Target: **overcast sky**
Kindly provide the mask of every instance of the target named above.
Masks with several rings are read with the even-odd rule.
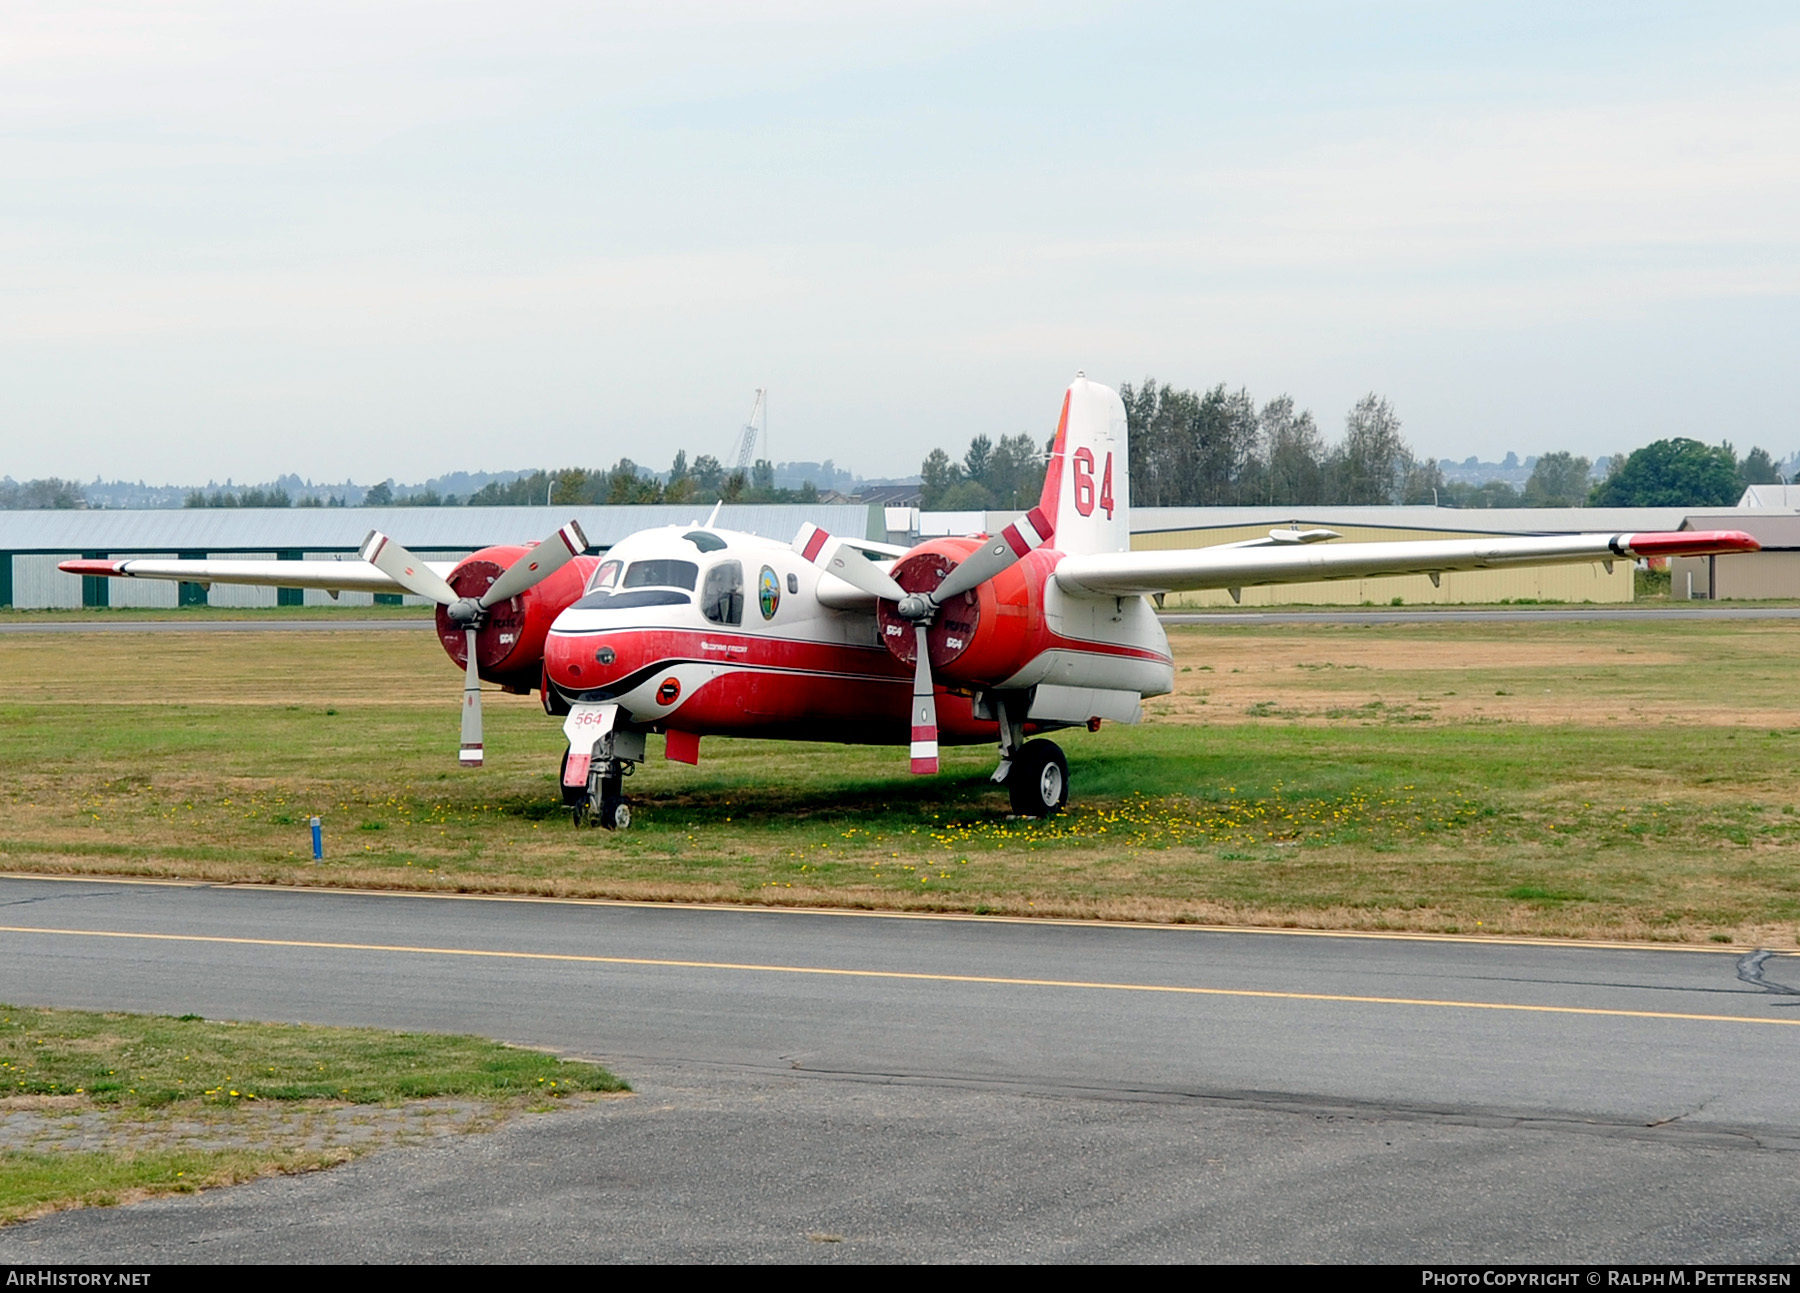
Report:
[[[1248,387],[1260,401],[1288,392],[1335,436],[1348,406],[1372,389],[1392,400],[1416,449],[1438,457],[1573,450],[1591,457],[1673,434],[1800,450],[1800,17],[1792,4],[1365,4],[653,3],[6,0],[0,32],[0,475],[263,480],[287,470],[323,479],[418,480],[447,471],[639,462],[664,468],[677,448],[725,455],[759,385],[769,387],[774,457],[835,460],[866,475],[912,472],[933,444],[959,452],[974,433],[1048,432],[1069,377]]]

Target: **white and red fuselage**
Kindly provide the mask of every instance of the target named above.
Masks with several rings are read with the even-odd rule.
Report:
[[[546,692],[564,703],[616,704],[631,724],[670,733],[669,756],[692,761],[699,736],[711,734],[878,744],[908,744],[916,638],[884,602],[874,603],[782,542],[717,529],[675,527],[632,535],[597,561],[589,558],[587,592],[556,616],[543,645]],[[927,633],[938,692],[939,741],[948,744],[992,743],[998,734],[995,719],[977,717],[971,700],[978,692],[1038,688],[1103,691],[1114,698],[1106,712],[1128,718],[1121,702],[1171,690],[1173,668],[1166,637],[1143,598],[1071,598],[1050,577],[1062,553],[1041,547],[1001,574],[944,605]],[[971,537],[929,540],[893,563],[892,577],[908,590],[933,587],[981,542]],[[1098,716],[1059,711],[1042,725],[1062,725]]]

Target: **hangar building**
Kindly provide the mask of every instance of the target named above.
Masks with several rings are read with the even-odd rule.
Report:
[[[1688,515],[1680,528],[1696,530],[1730,528],[1746,530],[1763,546],[1760,552],[1670,559],[1671,596],[1711,599],[1772,599],[1800,597],[1800,514],[1760,510],[1749,513],[1739,511],[1698,513]]]

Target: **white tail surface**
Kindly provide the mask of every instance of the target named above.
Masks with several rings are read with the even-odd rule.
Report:
[[[1039,506],[1054,526],[1054,547],[1072,556],[1128,551],[1130,547],[1127,415],[1117,392],[1079,375],[1067,390]]]

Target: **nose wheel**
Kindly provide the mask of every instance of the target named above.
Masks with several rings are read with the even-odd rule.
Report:
[[[565,805],[570,808],[572,821],[576,827],[595,826],[608,830],[628,830],[632,819],[631,808],[622,796],[622,779],[631,765],[615,761],[612,769],[592,774],[586,787],[565,792]]]
[[[1060,810],[1068,800],[1068,772],[1066,760],[1060,748],[1052,742],[1039,739],[1026,742],[1012,760],[1006,782],[1013,812],[1019,816],[1048,817]]]

